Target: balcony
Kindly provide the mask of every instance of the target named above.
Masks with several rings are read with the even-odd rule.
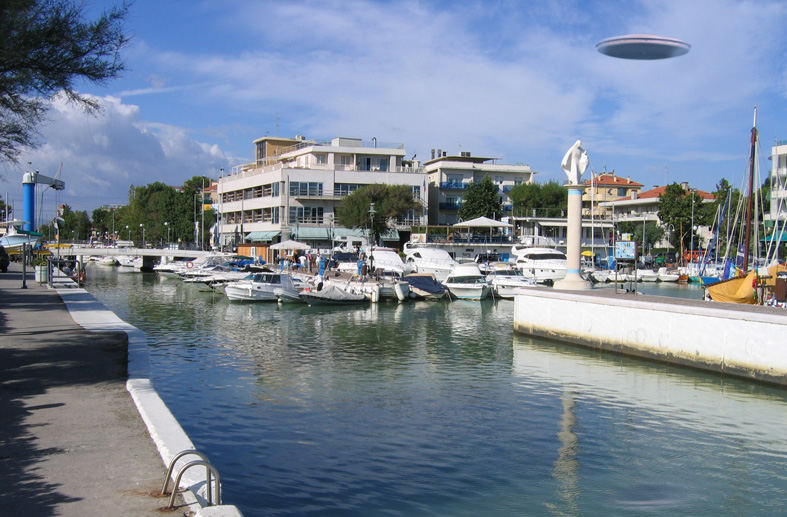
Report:
[[[455,211],[459,209],[461,205],[457,203],[441,202],[439,204],[439,209],[442,210],[451,210]]]
[[[467,189],[467,184],[462,182],[440,182],[440,190],[463,190]]]

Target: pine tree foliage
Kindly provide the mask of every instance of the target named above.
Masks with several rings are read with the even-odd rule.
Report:
[[[127,6],[123,4],[106,12],[93,21],[84,21],[84,3],[70,0],[4,0],[0,5],[0,159],[15,160],[23,147],[35,146],[36,128],[45,115],[48,97],[59,93],[89,111],[100,108],[96,100],[78,93],[75,86],[78,81],[86,81],[100,84],[119,75],[124,68],[119,53],[129,40],[122,31],[122,23],[127,12]]]

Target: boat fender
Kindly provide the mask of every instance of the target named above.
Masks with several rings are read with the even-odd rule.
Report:
[[[193,268],[193,262],[189,261],[186,263],[186,267],[189,269]]]

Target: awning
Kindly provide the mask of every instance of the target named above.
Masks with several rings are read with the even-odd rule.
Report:
[[[787,230],[783,231],[776,231],[775,234],[766,236],[760,240],[763,242],[787,242]]]
[[[354,237],[366,237],[368,234],[368,230],[361,229],[359,228],[355,229],[351,229],[343,227],[337,227],[333,229],[334,238],[337,238],[349,236]]]
[[[251,232],[245,236],[245,239],[252,242],[269,242],[273,240],[277,236],[280,234],[280,231],[259,231],[255,232]]]
[[[458,228],[505,228],[512,227],[513,225],[482,216],[471,220],[454,224],[453,227]]]
[[[291,237],[303,240],[330,240],[329,229],[325,228],[309,227],[298,227],[291,230]]]

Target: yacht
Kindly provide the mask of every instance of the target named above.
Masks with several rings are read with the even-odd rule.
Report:
[[[521,243],[513,245],[511,250],[517,268],[521,270],[524,276],[536,282],[550,285],[566,276],[567,260],[565,253],[555,248],[553,241],[539,236],[525,237]]]
[[[404,252],[406,256],[406,263],[411,266],[414,272],[432,274],[438,282],[444,282],[457,263],[448,252],[443,249],[435,247],[416,247],[408,242],[404,246]]]
[[[491,292],[491,288],[482,272],[476,263],[472,262],[470,263],[460,263],[456,264],[443,283],[449,291],[451,296],[458,299],[479,300],[487,298]]]
[[[492,296],[496,298],[513,299],[518,290],[525,288],[540,287],[544,287],[540,284],[537,284],[534,280],[525,277],[521,270],[514,268],[493,268],[486,276],[486,280],[490,284],[492,291]]]

